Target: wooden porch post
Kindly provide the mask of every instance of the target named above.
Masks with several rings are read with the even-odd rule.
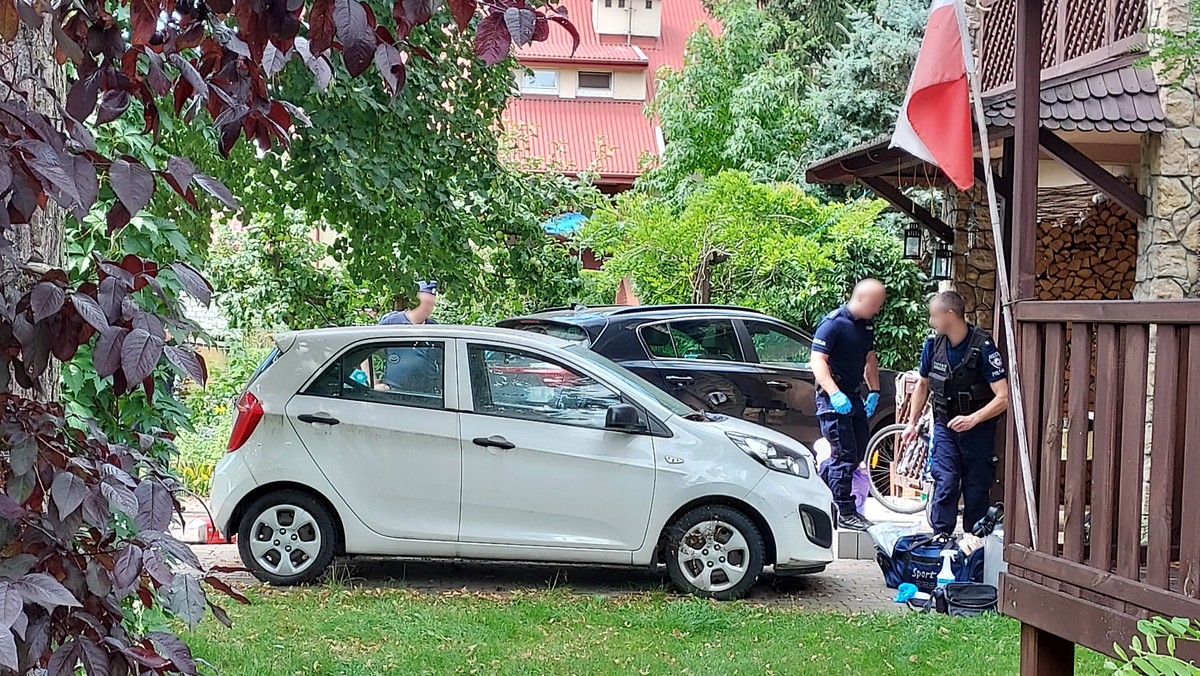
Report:
[[[1074,643],[1028,624],[1022,624],[1021,631],[1020,658],[1020,676],[1057,676],[1074,673]]]

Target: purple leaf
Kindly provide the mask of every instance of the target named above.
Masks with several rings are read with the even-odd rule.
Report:
[[[140,211],[149,203],[155,188],[154,176],[149,169],[139,162],[122,159],[117,159],[111,166],[109,170],[110,183],[113,190],[131,215]]]
[[[15,585],[25,602],[38,604],[49,610],[62,606],[71,607],[81,607],[80,602],[60,583],[55,579],[43,573],[29,573],[16,581]]]
[[[175,156],[171,156],[167,162],[167,171],[173,177],[180,187],[185,187],[190,184],[196,172],[195,166],[191,160],[185,157]]]
[[[202,173],[197,173],[194,178],[195,182],[208,193],[232,209],[238,209],[240,206],[238,201],[223,183],[212,177]]]
[[[96,121],[96,125],[102,125],[112,121],[120,117],[128,108],[130,104],[130,95],[128,91],[123,89],[108,89],[104,93],[100,101],[100,106]]]
[[[174,580],[174,576],[170,569],[163,559],[161,555],[153,550],[148,550],[144,553],[143,560],[143,566],[152,579],[163,586],[170,586]]]
[[[109,500],[110,504],[118,510],[131,517],[137,513],[138,505],[137,501],[132,491],[125,487],[112,484],[108,482],[101,484],[101,492],[105,498]]]
[[[406,69],[398,49],[393,45],[381,42],[376,49],[375,60],[375,65],[380,72],[386,85],[394,100],[404,85],[406,77]]]
[[[310,47],[310,53],[318,56],[329,50],[333,43],[335,28],[333,18],[334,0],[316,0],[308,16],[309,26],[308,38]]]
[[[197,666],[188,646],[179,638],[172,634],[164,632],[151,632],[147,635],[159,649],[160,653],[169,658],[176,669],[185,674],[196,673]]]
[[[15,475],[20,476],[29,472],[33,467],[36,460],[38,449],[38,444],[36,439],[32,437],[25,437],[19,441],[12,444],[9,454],[9,465]]]
[[[53,147],[46,143],[34,140],[18,142],[17,147],[31,155],[25,163],[40,179],[59,191],[68,202],[65,206],[78,205],[80,201],[73,178],[74,170],[74,160],[72,155],[65,153],[60,155]],[[64,160],[68,161],[69,165],[64,166]]]
[[[573,40],[572,47],[572,56],[578,48],[581,41],[579,32],[576,28],[565,15],[565,7],[560,16],[548,16],[547,19],[558,24],[568,31]]]
[[[71,302],[77,312],[84,320],[98,331],[102,333],[110,328],[104,310],[101,309],[98,303],[89,296],[79,293],[72,293],[70,297]]]
[[[109,654],[102,647],[91,640],[86,638],[80,638],[80,643],[82,647],[81,655],[84,668],[87,676],[110,676]],[[194,671],[184,673],[195,673]]]
[[[268,42],[264,52],[262,64],[264,72],[268,77],[272,77],[282,71],[286,66],[292,55],[292,49],[286,52],[280,49],[272,42]]]
[[[140,383],[152,374],[162,354],[164,345],[162,339],[154,336],[144,328],[133,329],[124,339],[121,348],[121,364],[126,381],[130,384]]]
[[[34,322],[39,322],[59,312],[62,308],[65,301],[65,294],[62,288],[52,282],[43,282],[36,285],[31,292],[30,301]]]
[[[175,560],[200,571],[204,568],[192,548],[167,534],[152,532],[147,534],[142,534],[143,539],[151,543],[155,550],[169,555]]]
[[[79,155],[75,157],[73,165],[75,182],[79,199],[79,207],[87,211],[93,206],[98,197],[99,189],[99,183],[95,165],[85,156]]]
[[[87,489],[84,482],[72,473],[65,471],[59,471],[52,482],[51,489],[51,496],[57,506],[60,516],[64,517],[70,514],[80,507],[87,494]]]
[[[93,362],[98,374],[102,377],[111,376],[121,368],[123,348],[123,342],[129,330],[121,328],[111,328],[107,331],[102,333],[93,350]]]
[[[211,303],[212,286],[196,269],[186,263],[176,262],[169,266],[186,291],[207,307]]]
[[[23,517],[28,514],[27,510],[5,493],[0,493],[0,518],[10,521],[14,521]]]
[[[23,611],[23,601],[20,594],[9,581],[0,581],[0,633],[9,628],[15,623]]]
[[[139,506],[134,520],[139,529],[143,531],[165,531],[170,524],[173,506],[173,499],[169,491],[161,484],[155,481],[143,480],[135,489],[134,494],[138,501]]]
[[[84,499],[83,506],[85,521],[91,525],[101,530],[106,532],[110,525],[111,519],[111,511],[108,501],[98,489],[89,493],[89,495]]]
[[[476,11],[476,4],[475,0],[449,0],[448,4],[457,26],[460,32],[465,30],[469,25]]]
[[[225,610],[219,606],[216,605],[211,602],[208,602],[208,606],[216,619],[227,628],[232,628],[232,622]]]
[[[0,632],[0,667],[16,672],[19,666],[18,661],[19,659],[14,637],[12,631],[6,630]]]
[[[334,0],[333,16],[338,35],[341,39],[344,63],[350,75],[356,77],[366,70],[371,63],[375,52],[377,37],[368,22],[366,10],[358,0]]]
[[[93,595],[103,598],[108,596],[112,592],[113,586],[112,581],[106,569],[101,565],[97,559],[92,559],[88,564],[86,572],[86,585],[89,592]]]
[[[141,549],[135,545],[129,545],[118,554],[114,563],[113,574],[114,583],[119,590],[126,591],[131,589],[140,576],[143,558]]]
[[[527,44],[532,40],[538,16],[531,8],[507,7],[504,12],[504,21],[513,42],[519,47]]]
[[[208,85],[200,74],[192,64],[178,54],[172,54],[168,57],[168,61],[178,69],[186,82],[190,85],[196,96],[203,100],[207,100],[210,91]]]
[[[76,667],[82,650],[79,642],[74,638],[69,638],[55,651],[48,662],[46,669],[47,676],[74,676]]]
[[[206,366],[202,358],[192,350],[169,345],[164,348],[167,358],[196,383],[202,386],[207,382],[207,371]]]
[[[37,558],[27,553],[0,559],[0,579],[14,580],[28,573],[37,562]]]
[[[412,29],[429,21],[432,16],[434,7],[431,0],[397,0],[393,6],[393,17],[397,23],[397,35],[402,39],[407,38]]]
[[[130,278],[127,283],[120,275],[110,275],[100,282],[98,289],[98,304],[105,314],[106,320],[111,324],[119,320],[123,301],[126,296],[126,289],[132,285],[132,277],[127,272],[116,266],[112,266],[123,275]]]
[[[154,671],[159,672],[171,666],[171,662],[156,653],[138,645],[131,645],[110,636],[103,639],[105,643],[115,648],[135,662]]]
[[[98,98],[101,77],[98,70],[87,77],[83,77],[76,81],[69,91],[67,97],[67,113],[79,121],[85,121],[95,109]]]
[[[502,13],[498,12],[491,12],[478,26],[475,41],[475,52],[487,65],[495,65],[507,58],[510,52],[511,38]]]
[[[167,608],[187,622],[190,628],[194,628],[203,616],[206,600],[198,579],[191,575],[176,575],[171,585],[166,591],[165,600]]]

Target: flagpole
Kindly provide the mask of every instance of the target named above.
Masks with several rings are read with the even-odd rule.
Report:
[[[987,122],[980,90],[963,0],[955,0],[955,11],[959,24],[975,119],[980,141],[990,220],[992,227],[997,269],[997,288],[1006,338],[1007,350],[1010,367],[1011,399],[1023,486],[1032,542],[1038,542],[1038,526],[1022,389],[1020,383],[1008,271],[1006,257],[1001,253],[1004,242],[995,187]]]

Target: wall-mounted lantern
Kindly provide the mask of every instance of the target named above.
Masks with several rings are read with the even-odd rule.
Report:
[[[921,246],[922,240],[920,228],[913,226],[904,231],[904,258],[910,260],[919,260],[921,256]]]
[[[932,279],[940,281],[950,280],[952,277],[952,262],[953,252],[952,247],[949,243],[939,240],[933,253],[932,262]]]

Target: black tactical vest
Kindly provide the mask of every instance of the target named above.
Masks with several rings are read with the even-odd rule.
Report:
[[[991,338],[987,332],[978,328],[972,328],[967,354],[957,366],[951,364],[948,354],[950,342],[946,336],[938,336],[934,341],[929,380],[935,418],[938,422],[947,423],[955,417],[974,413],[988,404],[995,396],[981,369],[982,347]]]

